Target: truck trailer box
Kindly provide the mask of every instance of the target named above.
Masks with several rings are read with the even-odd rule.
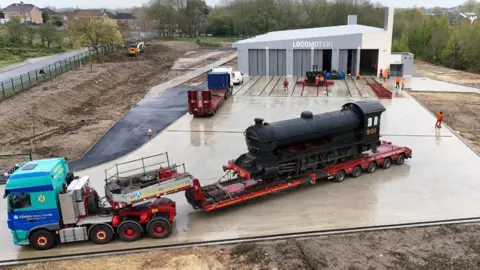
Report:
[[[208,75],[208,89],[214,90],[215,89],[226,89],[230,87],[230,74],[227,72],[209,72]]]

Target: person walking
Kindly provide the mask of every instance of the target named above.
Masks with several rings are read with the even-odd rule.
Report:
[[[405,79],[402,79],[401,86],[401,90],[404,90],[405,83]]]
[[[358,69],[356,72],[356,79],[359,80],[360,78],[360,72]]]
[[[390,69],[388,68],[386,69],[387,73],[387,79],[390,79]]]
[[[443,119],[443,113],[441,110],[440,113],[437,114],[437,121],[435,125],[435,127],[440,129],[441,127],[441,126]]]
[[[286,77],[283,84],[284,84],[284,91],[287,92],[288,92],[288,87],[289,83],[287,79]]]
[[[381,68],[380,71],[380,77],[383,78],[383,68]]]
[[[397,77],[396,80],[396,84],[395,88],[398,89],[400,88],[400,77]]]

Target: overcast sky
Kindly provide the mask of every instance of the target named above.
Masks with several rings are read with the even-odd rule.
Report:
[[[144,3],[148,3],[148,0],[138,0],[134,1],[128,0],[84,0],[80,1],[64,0],[24,0],[24,3],[28,3],[33,4],[39,7],[52,6],[59,8],[71,7],[88,8],[125,8],[130,7],[133,5],[140,6]],[[383,6],[402,7],[412,7],[416,5],[418,7],[424,6],[425,7],[431,7],[435,6],[450,7],[459,5],[466,1],[462,0],[392,0],[381,0],[383,1],[374,0],[374,2],[380,2]],[[19,3],[21,0],[0,0],[0,6],[5,7],[14,2]],[[221,2],[219,0],[206,0],[207,4],[212,6]]]

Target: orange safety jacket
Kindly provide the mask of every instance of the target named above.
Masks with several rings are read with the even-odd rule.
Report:
[[[438,121],[442,121],[443,119],[443,114],[439,114],[441,113],[437,114],[437,119]]]

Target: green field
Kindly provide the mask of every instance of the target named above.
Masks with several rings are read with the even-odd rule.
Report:
[[[172,37],[169,39],[174,40],[185,41],[190,42],[194,42],[202,46],[216,47],[220,47],[222,42],[234,42],[240,40],[240,38],[228,37]]]

